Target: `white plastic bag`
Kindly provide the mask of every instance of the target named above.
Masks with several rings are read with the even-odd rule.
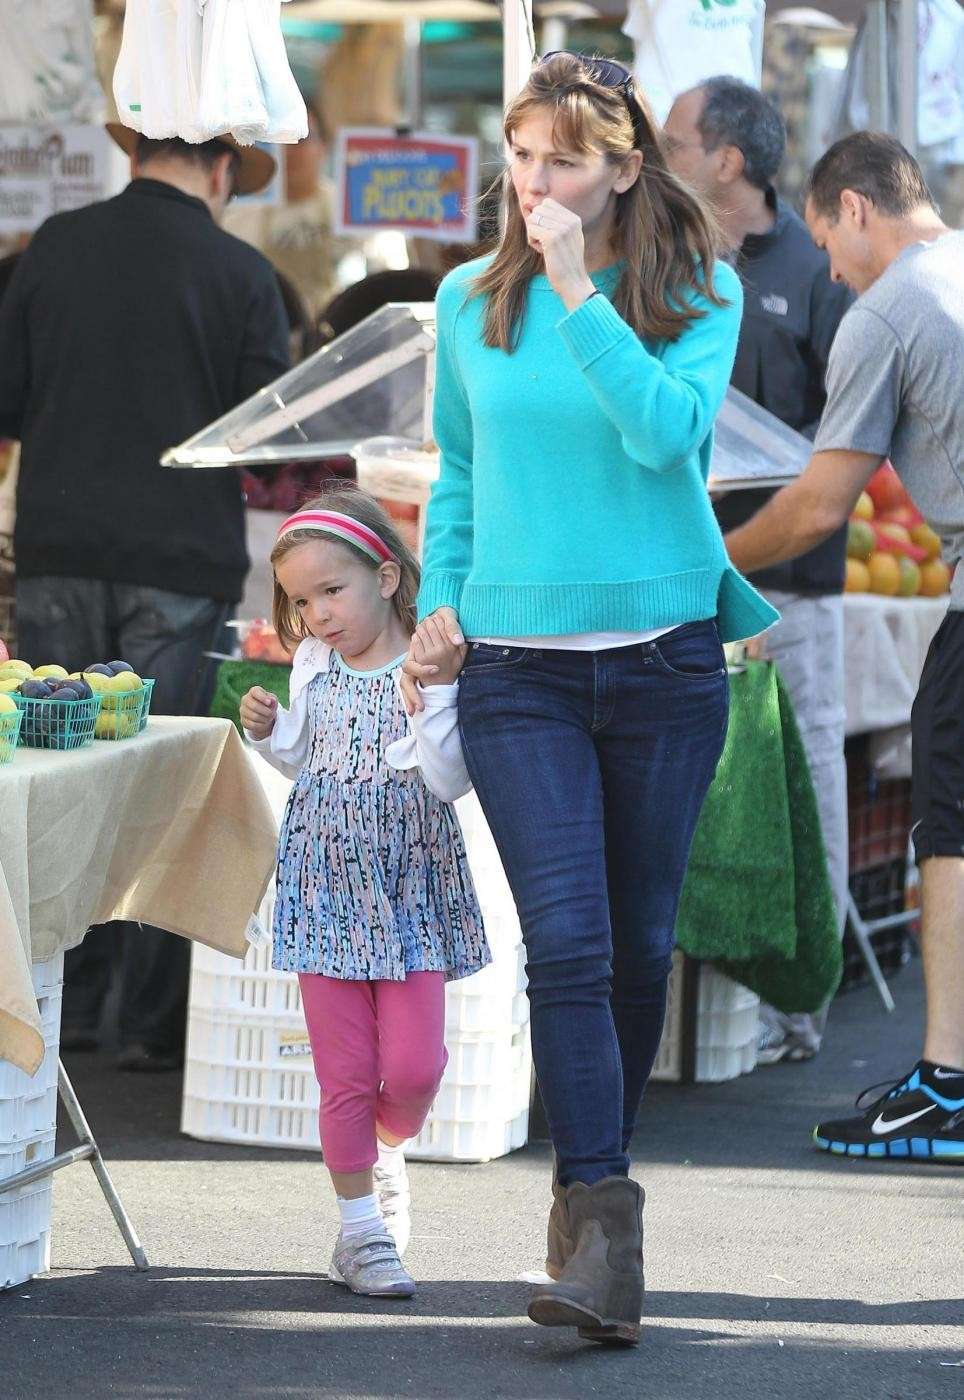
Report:
[[[202,22],[200,0],[128,0],[121,46],[113,78],[114,96],[121,122],[153,139],[177,136],[192,143],[208,139],[198,121],[198,95],[200,84]]]
[[[268,113],[252,43],[244,0],[204,0],[203,17],[203,49],[198,116],[199,123],[211,138],[230,131],[243,145],[267,139]]]
[[[229,133],[243,145],[257,141],[294,142],[307,136],[307,111],[288,64],[280,22],[280,0],[128,0],[121,47],[114,75],[114,93],[121,122],[153,138],[176,136],[196,144]]]
[[[281,28],[280,11],[281,0],[245,0],[252,46],[255,55],[268,114],[268,125],[263,140],[291,144],[307,137],[308,131],[306,106],[290,69]],[[237,140],[243,139],[236,130]]]

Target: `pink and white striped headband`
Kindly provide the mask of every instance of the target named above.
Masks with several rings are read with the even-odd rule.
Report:
[[[394,556],[381,538],[368,527],[352,517],[338,512],[320,511],[301,511],[287,518],[282,524],[278,532],[277,540],[296,530],[311,530],[336,537],[359,548],[377,563],[393,561]]]

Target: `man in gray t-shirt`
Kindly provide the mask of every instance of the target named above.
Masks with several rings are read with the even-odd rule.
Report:
[[[828,361],[826,405],[810,463],[799,479],[778,493],[754,518],[725,537],[732,562],[744,573],[794,557],[830,535],[849,516],[859,494],[883,458],[889,456],[916,504],[941,539],[944,561],[955,570],[948,614],[928,652],[913,713],[913,836],[922,879],[922,937],[927,998],[927,1026],[923,1059],[859,1117],[818,1125],[814,1141],[825,1150],[853,1156],[964,1159],[964,564],[964,316],[964,235],[943,225],[917,163],[896,140],[862,131],[837,142],[813,168],[805,216],[814,242],[830,254],[832,277],[847,282],[860,298],[842,320]]]

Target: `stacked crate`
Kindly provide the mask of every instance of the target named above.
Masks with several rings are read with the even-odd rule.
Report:
[[[34,1076],[29,1076],[8,1062],[0,1060],[0,1183],[35,1164],[53,1158],[55,1149],[60,1026],[63,974],[63,954],[47,962],[32,965],[32,980],[40,1012],[45,1051],[42,1065]],[[15,1190],[0,1193],[0,1289],[12,1287],[49,1268],[52,1188],[50,1177]]]
[[[911,784],[909,779],[878,779],[870,761],[866,735],[847,743],[847,770],[849,837],[849,887],[859,914],[868,922],[902,912],[907,906],[907,885],[912,862],[909,851],[911,823]],[[893,975],[909,960],[911,949],[910,935],[906,925],[871,933],[871,942],[884,975]],[[842,989],[852,988],[867,980],[869,974],[859,949],[849,930],[845,931]]]

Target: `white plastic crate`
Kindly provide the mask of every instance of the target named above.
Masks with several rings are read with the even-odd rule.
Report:
[[[497,1145],[509,1140],[519,1117],[524,1115],[526,1133],[531,1093],[532,1067],[528,1024],[509,1032],[505,1027],[493,1032],[464,1036],[449,1042],[449,1058],[436,1101],[421,1133],[409,1145],[406,1155],[418,1159],[482,1161],[512,1149]]]
[[[49,1271],[52,1183],[49,1177],[12,1192],[0,1193],[0,1289],[14,1287],[36,1274]],[[30,1140],[21,1142],[7,1149],[0,1147],[0,1182],[36,1163],[49,1160],[54,1156],[55,1132],[54,1127]]]
[[[279,1015],[254,1011],[242,1004],[228,1009],[226,993],[218,1006],[195,1005],[192,977],[181,1123],[182,1132],[203,1139],[320,1151],[318,1132],[319,1093],[302,1012]],[[527,1019],[520,1025],[512,1025],[513,996],[505,1000],[506,1016],[490,1029],[447,1031],[449,1059],[439,1094],[422,1134],[411,1144],[411,1155],[456,1160],[482,1160],[512,1148],[493,1145],[519,1137],[518,1115],[525,1114],[524,1137],[530,1098],[531,1064]],[[459,982],[447,987],[449,1023],[467,1008],[485,1009],[485,998],[458,999]],[[231,979],[231,972],[209,973],[201,984],[207,994],[218,985],[213,978]],[[205,964],[226,957],[196,945],[195,956]],[[298,990],[293,974],[267,973],[272,977],[289,981]],[[264,956],[260,947],[248,955],[254,961]]]
[[[755,1069],[758,1037],[759,997],[709,964],[700,963],[696,1037],[696,1082],[722,1082]],[[673,956],[673,966],[669,981],[665,1025],[651,1079],[679,1082],[682,1069],[683,1008],[683,955],[678,949]]]
[[[63,972],[63,954],[46,962],[34,964],[31,970],[34,991],[38,1001],[45,1052],[41,1066],[32,1077],[6,1061],[0,1060],[0,1153],[12,1148],[13,1144],[33,1139],[55,1127],[56,1119],[59,1046]]]
[[[431,1114],[418,1138],[409,1144],[407,1156],[424,1160],[466,1162],[486,1162],[505,1155],[524,1146],[528,1138],[529,1103],[510,1121],[494,1120],[448,1121]]]

